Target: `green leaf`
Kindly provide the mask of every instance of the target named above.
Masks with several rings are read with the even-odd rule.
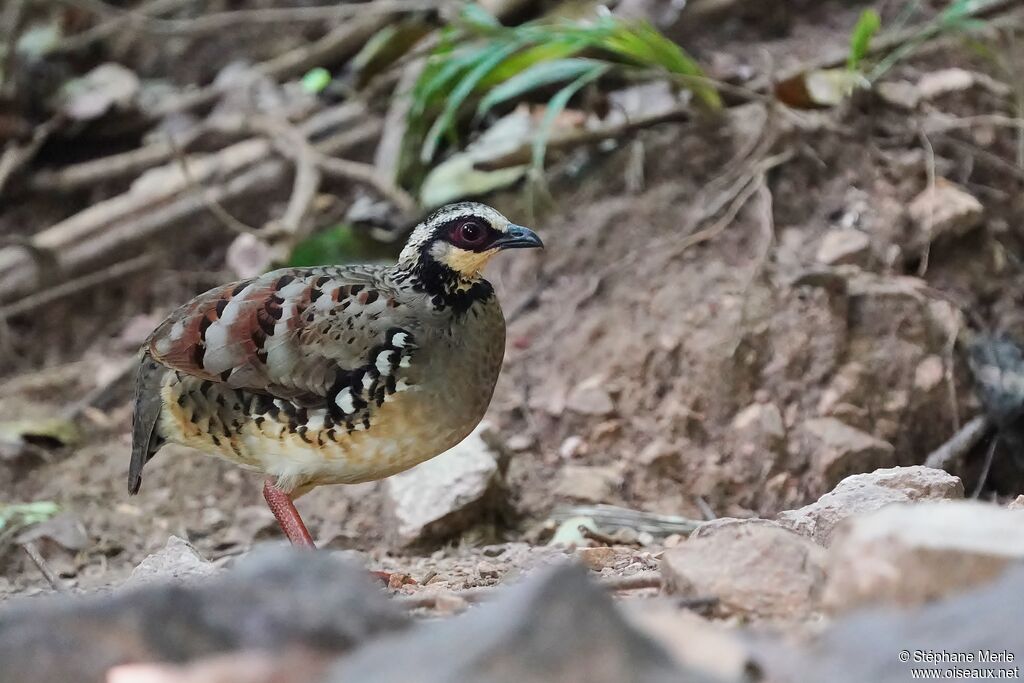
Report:
[[[481,101],[477,110],[477,118],[484,116],[495,106],[532,90],[551,84],[574,79],[594,69],[600,62],[591,59],[573,58],[540,62],[515,75],[491,90]]]
[[[468,46],[457,50],[439,60],[434,64],[430,64],[421,77],[413,91],[413,103],[411,114],[415,116],[421,115],[427,110],[437,94],[459,76],[477,62],[491,50],[491,46],[485,44]]]
[[[449,94],[442,112],[435,121],[428,132],[421,151],[421,161],[426,164],[434,157],[442,135],[451,130],[459,110],[463,103],[473,91],[482,78],[494,68],[497,64],[522,47],[522,41],[516,41],[509,44],[501,44],[488,46],[487,54],[469,71]]]
[[[512,55],[501,63],[481,81],[480,87],[484,88],[496,85],[505,81],[538,63],[570,57],[576,54],[588,46],[588,42],[577,37],[554,39],[525,49]]]
[[[59,511],[59,507],[56,503],[49,501],[38,501],[29,503],[17,504],[0,504],[0,530],[18,529],[40,523],[56,515]]]
[[[851,35],[849,55],[847,61],[847,68],[852,71],[857,70],[869,51],[871,41],[881,28],[881,18],[877,11],[869,8],[862,12],[855,26]]]
[[[314,94],[322,92],[330,83],[332,79],[330,72],[326,69],[321,67],[317,67],[307,72],[303,77],[301,82],[304,90],[309,93]]]
[[[570,100],[580,89],[604,75],[611,67],[607,64],[597,64],[557,92],[548,103],[546,112],[540,128],[532,144],[532,162],[535,169],[542,169],[547,145],[555,119],[565,108]]]

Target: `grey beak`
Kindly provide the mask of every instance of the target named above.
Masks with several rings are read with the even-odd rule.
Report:
[[[509,225],[503,236],[492,243],[492,246],[500,249],[523,248],[543,248],[543,243],[538,235],[530,229],[513,224]]]

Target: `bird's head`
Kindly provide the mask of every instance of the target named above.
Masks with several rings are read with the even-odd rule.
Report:
[[[537,234],[527,228],[513,224],[499,212],[485,205],[469,201],[445,206],[435,211],[414,229],[399,258],[399,263],[406,268],[448,276],[464,282],[473,282],[479,279],[482,269],[493,256],[504,249],[544,247]]]

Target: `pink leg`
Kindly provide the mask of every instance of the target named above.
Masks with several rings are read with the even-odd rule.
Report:
[[[266,501],[285,535],[293,546],[315,549],[315,545],[290,496],[278,487],[269,479],[265,482],[263,493]]]

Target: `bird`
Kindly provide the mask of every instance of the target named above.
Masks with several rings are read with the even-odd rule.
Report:
[[[481,273],[494,254],[509,249],[544,247],[539,235],[482,203],[460,202],[435,210],[414,228],[393,265],[334,265],[280,269],[209,290],[175,310],[155,328],[142,347],[135,389],[128,487],[132,496],[140,490],[143,468],[166,442],[188,446],[266,476],[262,494],[285,535],[294,546],[316,547],[293,501],[317,486],[380,480],[441,454],[465,438],[482,419],[492,397],[505,352],[505,320],[493,287]]]

